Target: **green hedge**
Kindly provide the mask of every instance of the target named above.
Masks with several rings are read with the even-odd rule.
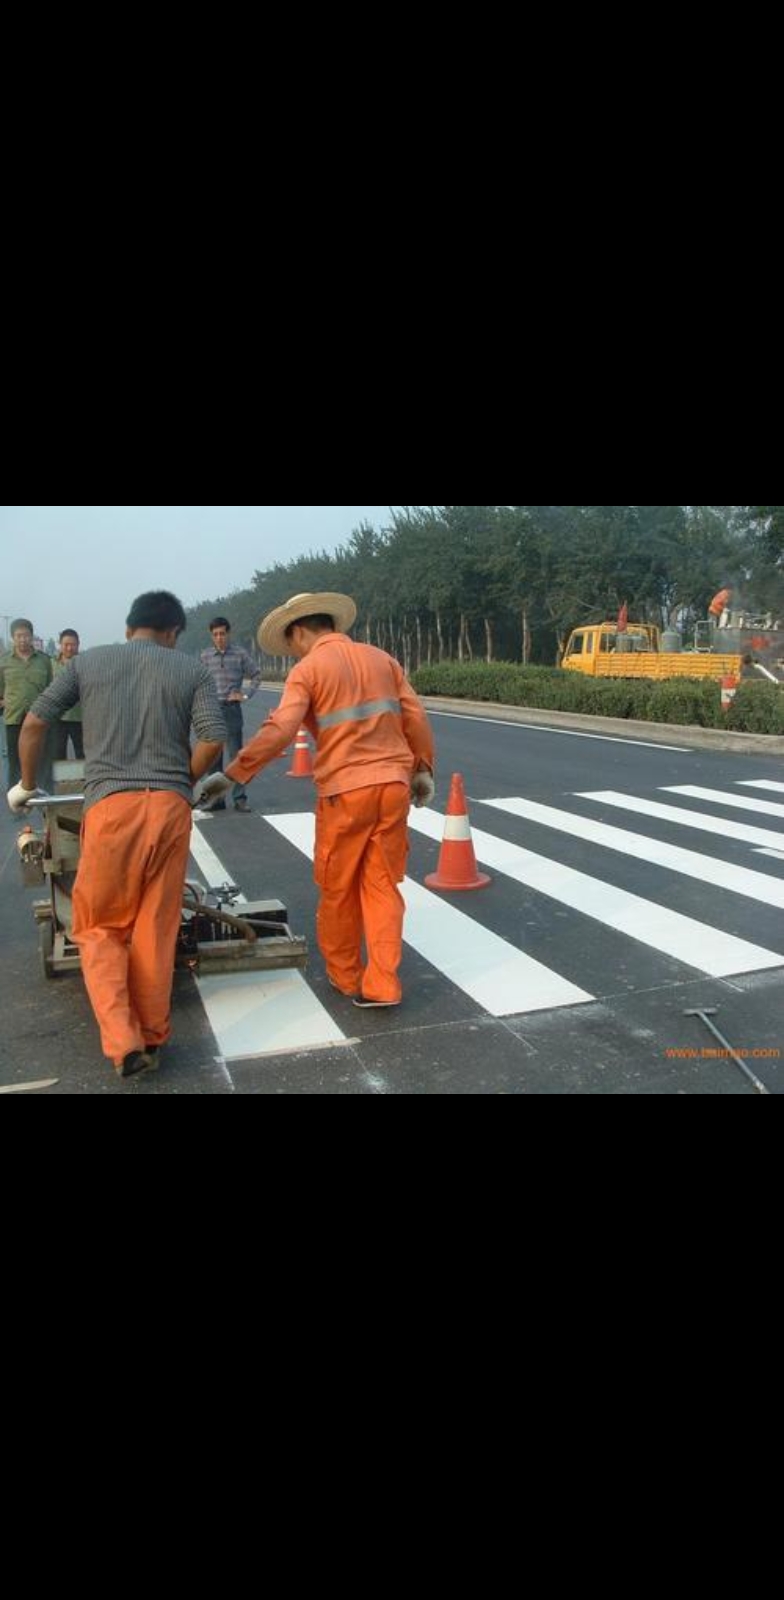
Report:
[[[702,679],[648,680],[601,679],[553,668],[524,667],[509,663],[446,663],[420,668],[411,679],[419,694],[491,702],[516,706],[672,724],[688,725],[772,734],[784,734],[784,691],[772,685],[749,681],[740,684],[731,712],[722,712],[719,682]]]

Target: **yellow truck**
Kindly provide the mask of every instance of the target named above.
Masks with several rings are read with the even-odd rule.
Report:
[[[682,651],[680,634],[674,631],[663,634],[654,625],[630,622],[625,630],[619,631],[616,623],[604,622],[575,629],[570,636],[562,663],[563,669],[601,677],[654,679],[703,678],[719,680],[726,676],[741,677],[744,664],[751,664],[752,657],[745,648],[732,651],[732,645],[740,646],[740,639],[727,639],[728,648],[717,649],[717,638],[723,643],[720,630],[713,630],[706,648]]]

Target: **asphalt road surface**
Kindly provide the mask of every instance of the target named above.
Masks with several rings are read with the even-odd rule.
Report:
[[[285,760],[274,763],[249,788],[253,815],[221,814],[195,822],[191,876],[211,886],[233,881],[248,899],[278,897],[287,906],[293,931],[307,935],[311,953],[306,973],[218,978],[199,985],[185,972],[175,979],[174,1036],[158,1074],[122,1084],[102,1055],[95,1025],[79,974],[44,981],[31,902],[42,894],[20,886],[15,841],[18,825],[4,807],[0,813],[0,1090],[56,1079],[43,1093],[590,1094],[756,1094],[755,1086],[690,1010],[710,1008],[720,1032],[770,1093],[782,1092],[784,1033],[784,764],[778,759],[710,753],[438,713],[434,718],[438,751],[437,800],[431,809],[412,813],[402,1005],[397,1011],[361,1012],[329,988],[315,941],[315,891],[310,858],[314,790],[310,781],[287,778]],[[451,774],[464,775],[476,859],[493,882],[477,892],[434,894],[423,886],[437,865]],[[248,708],[246,731],[253,731],[277,697],[264,692]]]

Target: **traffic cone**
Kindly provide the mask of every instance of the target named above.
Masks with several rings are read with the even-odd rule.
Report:
[[[726,713],[731,709],[736,693],[739,680],[733,675],[728,675],[721,678],[721,701],[722,711]]]
[[[477,890],[490,884],[492,878],[478,871],[471,834],[462,776],[457,774],[452,777],[449,799],[446,811],[444,834],[436,873],[427,876],[425,882],[428,888],[452,891],[467,890]]]
[[[295,744],[293,766],[287,771],[286,776],[294,778],[313,778],[313,766],[309,742],[306,728],[300,727]]]

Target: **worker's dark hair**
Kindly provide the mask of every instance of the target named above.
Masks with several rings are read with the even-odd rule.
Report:
[[[302,626],[315,631],[335,631],[334,617],[324,614],[315,614],[296,618],[285,630],[285,638],[290,639],[294,627]]]
[[[71,628],[64,628],[59,635],[59,642],[62,642],[63,638],[71,637],[79,641],[80,637],[76,629]]]
[[[231,631],[231,624],[227,618],[222,616],[220,616],[213,619],[209,625],[209,631],[211,632],[217,628],[224,628],[229,631]]]
[[[180,601],[169,591],[152,591],[137,597],[133,603],[127,619],[127,627],[133,631],[144,629],[159,633],[165,633],[175,630],[178,634],[184,631],[187,625],[185,612]]]
[[[32,622],[24,618],[18,618],[12,621],[10,631],[11,637],[18,630],[22,628],[27,630],[32,634],[34,630]]]

